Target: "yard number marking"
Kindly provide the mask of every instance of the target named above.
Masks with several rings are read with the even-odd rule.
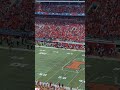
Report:
[[[17,67],[21,67],[22,68],[28,65],[28,64],[16,63],[11,63],[10,66]]]
[[[68,77],[64,77],[60,76],[57,78],[62,79],[66,79]]]
[[[66,54],[73,55],[73,53],[72,53],[68,53]]]
[[[48,53],[41,52],[38,54],[46,55]]]
[[[79,80],[80,83],[85,83],[85,81],[83,80]]]
[[[47,74],[41,73],[38,74],[41,76],[47,76]]]

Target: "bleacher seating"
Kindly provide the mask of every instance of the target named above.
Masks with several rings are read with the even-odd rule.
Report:
[[[8,3],[4,3],[7,1],[3,2],[5,1],[0,1],[3,3],[0,3],[0,12],[2,12],[0,15],[0,26],[1,28],[5,28],[10,29],[17,30],[21,28],[22,28],[21,30],[25,28],[26,28],[26,30],[32,31],[30,30],[28,29],[30,28],[34,28],[30,26],[33,26],[31,25],[26,25],[26,23],[31,22],[32,22],[34,15],[30,14],[34,12],[34,8],[33,10],[32,5],[34,5],[34,3],[29,0],[22,0],[21,2],[17,2],[11,3],[10,0],[7,0]],[[7,7],[4,6],[8,5],[7,6]]]
[[[91,55],[102,56],[100,57],[105,56],[107,56],[112,57],[117,55],[116,49],[116,45],[113,43],[102,43],[94,42],[90,41],[92,42],[86,42],[86,55]]]
[[[86,23],[86,36],[93,38],[105,39],[109,40],[113,40],[120,39],[120,30],[118,22],[119,24],[120,22],[119,18],[120,12],[120,1],[118,0],[108,0],[102,1],[104,0],[88,0],[86,4],[86,7],[92,6],[91,5],[93,2],[94,1],[94,3],[97,3],[98,7],[93,13],[88,7],[88,9]],[[90,24],[87,24],[88,23]]]
[[[35,33],[36,38],[49,38],[53,40],[60,39],[58,40],[64,41],[68,41],[79,42],[83,42],[85,37],[85,26],[84,24],[80,24],[80,22],[73,22],[74,20],[75,19],[71,20],[73,19],[68,19],[54,18],[55,19],[51,18],[53,19],[49,18],[42,18],[44,19],[40,18],[36,18],[35,29],[36,35]]]
[[[85,13],[85,4],[77,5],[60,5],[48,4],[44,5],[46,4],[36,3],[35,7],[35,11],[38,12],[42,12],[51,13],[49,12],[54,13],[70,13],[74,14]]]

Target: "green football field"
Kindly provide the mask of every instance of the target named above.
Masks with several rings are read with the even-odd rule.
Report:
[[[74,88],[78,88],[77,87],[82,90],[85,90],[85,64],[83,63],[84,64],[79,64],[80,62],[84,62],[85,54],[85,52],[84,51],[70,50],[54,48],[44,47],[36,47],[35,50],[35,80],[40,80],[42,82],[51,82],[55,84],[61,83],[62,84],[65,86]],[[78,62],[76,63],[80,66],[76,66],[75,62]],[[76,67],[77,67],[80,69],[72,69]],[[70,66],[70,68],[69,68],[65,66]]]
[[[22,49],[18,49],[9,51],[9,50],[6,46],[5,50],[4,48],[0,48],[0,62],[1,60],[0,67],[0,77],[1,83],[0,81],[1,88],[0,86],[1,90],[33,90],[34,88],[34,79],[35,81],[34,76],[34,67],[35,69],[34,62],[35,62],[34,59],[35,54],[34,54],[35,52]]]
[[[88,83],[92,83],[90,82],[97,83],[106,84],[119,85],[120,87],[120,59],[118,58],[119,59],[111,58],[101,58],[95,57],[97,58],[92,58],[88,57],[90,58],[85,58],[86,64],[86,69],[85,67],[86,73],[85,71],[86,78],[86,82]]]
[[[85,88],[84,79],[87,82],[103,83],[108,84],[113,84],[120,85],[120,60],[116,61],[114,59],[112,60],[105,60],[105,58],[102,59],[92,58],[84,58],[84,52],[80,51],[69,50],[61,49],[50,48],[42,47],[41,48],[37,47],[35,49],[35,53],[34,51],[17,49],[16,50],[12,50],[10,53],[8,49],[6,49],[0,48],[0,52],[1,68],[0,67],[1,74],[0,72],[1,88],[3,90],[33,90],[34,86],[34,77],[33,79],[34,76],[36,81],[37,80],[39,80],[43,82],[52,82],[55,84],[57,84],[59,82],[64,85],[69,87],[73,87],[74,88],[79,87],[79,89],[84,90]],[[80,65],[80,70],[73,70],[65,67],[71,65],[71,62],[74,61],[83,62],[84,60],[85,59],[86,63],[86,69],[84,65]],[[86,74],[84,70],[84,68],[86,70]],[[34,67],[34,62],[35,62],[35,66]],[[34,74],[35,72],[35,77]],[[30,87],[32,87],[33,85],[33,88]]]

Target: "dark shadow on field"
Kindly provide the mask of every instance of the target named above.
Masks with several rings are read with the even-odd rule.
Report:
[[[34,88],[34,70],[35,72],[34,67],[34,52],[25,51],[13,50],[9,51],[9,49],[0,49],[0,59],[1,63],[0,68],[1,73],[0,74],[0,81],[1,79],[0,86],[1,90],[33,90]]]
[[[119,85],[120,87],[120,61],[109,60],[103,59],[99,60],[101,59],[97,58],[99,59],[95,58],[97,59],[90,58],[86,58],[86,87],[93,88],[94,88],[94,85],[89,85],[92,83],[94,83],[96,85],[98,84],[100,86],[101,84],[105,86],[108,85],[108,88],[112,86],[118,88]],[[97,87],[99,88],[101,87],[99,87]]]

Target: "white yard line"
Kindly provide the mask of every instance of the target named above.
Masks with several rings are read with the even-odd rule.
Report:
[[[105,78],[113,78],[109,76],[101,76],[103,77],[98,77],[91,81],[94,81]]]
[[[77,72],[75,71],[63,70],[64,71],[71,72],[77,74]],[[79,73],[79,72],[78,71],[78,73]]]
[[[56,66],[57,66],[57,64],[55,65],[49,69],[46,73],[47,73],[51,70]],[[42,77],[43,76],[39,76],[39,78],[37,78],[37,80]]]
[[[84,71],[86,69],[84,68],[83,68],[79,71]]]
[[[77,73],[73,78],[67,85],[68,85],[77,77],[78,73]]]
[[[75,58],[77,55],[78,56],[78,54],[76,55],[75,56],[74,58],[67,63],[62,67],[62,71],[63,69],[66,65],[69,65],[67,64],[73,61],[74,61]]]
[[[63,71],[67,71],[66,75],[69,72],[75,73],[75,75],[72,80],[68,84],[69,85],[76,77],[80,71],[78,73],[73,71],[63,70]],[[46,82],[48,82],[51,78],[53,78],[61,69],[54,73]],[[65,64],[62,68],[63,69],[63,67],[64,67],[69,64],[70,62],[74,60],[75,57],[77,56],[78,54],[75,56],[73,59]],[[45,48],[53,48],[53,49],[56,49],[56,48],[53,47],[44,47],[44,46],[41,46]],[[52,68],[50,68],[48,72],[53,68],[58,65],[57,64],[55,65]],[[78,50],[73,50],[73,51],[78,51]],[[66,56],[65,58],[68,57]],[[65,51],[66,49],[64,49]],[[58,49],[58,48],[57,49]],[[70,49],[69,49],[70,50]],[[81,51],[81,50],[80,51]],[[83,71],[83,70],[82,70]],[[58,82],[57,83],[58,83]]]
[[[46,82],[48,82],[51,78],[57,74],[60,70],[59,70],[51,76]]]
[[[95,81],[101,78],[98,77],[94,79],[90,82],[92,82]]]
[[[57,85],[59,81],[61,81],[63,79],[59,80],[58,79],[58,82],[56,83]],[[66,72],[64,76],[67,75],[68,71],[67,74]]]
[[[56,64],[52,67],[45,73],[47,73],[51,70],[56,66],[60,63]],[[37,78],[37,80],[42,77],[43,76],[39,76],[39,78]],[[68,56],[64,57],[67,58],[67,57]],[[43,62],[44,62],[44,61],[43,60]],[[61,70],[61,69],[60,68],[60,70]]]
[[[65,64],[62,68],[63,71],[63,68],[71,62],[70,60],[69,62]]]
[[[84,82],[83,82],[77,87],[80,88],[81,86]]]
[[[36,80],[37,80],[41,77],[43,76],[39,76]]]
[[[58,65],[59,64],[55,64],[52,68],[49,69],[47,73],[51,70],[53,70],[51,69]],[[61,69],[58,70],[58,71],[59,72]],[[68,56],[64,57],[67,58],[67,57]],[[52,75],[51,77],[53,77]],[[48,80],[47,79],[47,81],[48,81]]]
[[[88,77],[87,82],[89,80],[97,74],[96,72],[95,74],[93,74],[89,79]]]

